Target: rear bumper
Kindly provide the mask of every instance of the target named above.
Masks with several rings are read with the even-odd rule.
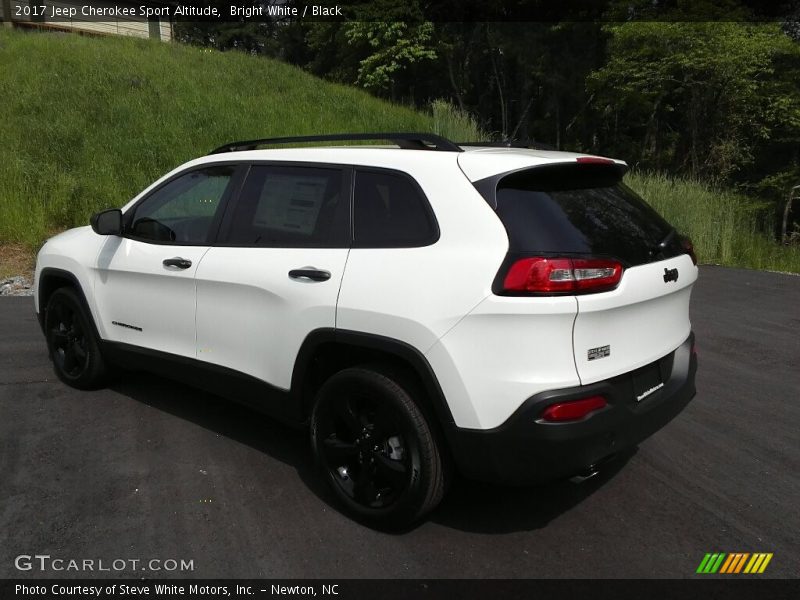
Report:
[[[454,427],[447,432],[454,459],[461,472],[468,478],[514,484],[541,482],[571,476],[582,472],[637,444],[659,430],[677,415],[695,395],[696,355],[692,352],[694,333],[678,349],[658,361],[663,373],[664,387],[649,395],[640,402],[636,402],[632,372],[593,384],[539,393],[526,400],[505,423],[491,430],[462,429]],[[549,423],[538,421],[540,414],[549,404],[599,394],[606,397],[609,405],[577,422]]]

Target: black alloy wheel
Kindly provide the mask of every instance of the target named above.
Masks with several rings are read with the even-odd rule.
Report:
[[[59,288],[50,296],[45,313],[45,332],[50,356],[53,362],[55,372],[62,381],[73,387],[80,389],[95,389],[104,383],[108,372],[92,327],[90,317],[82,302],[74,290],[70,288]]]
[[[381,508],[391,505],[408,487],[412,470],[410,455],[398,420],[387,407],[364,395],[355,395],[336,398],[331,410],[325,413],[325,421],[320,423],[320,428],[324,433],[321,439],[323,455],[332,479],[349,498],[363,506],[371,508]]]
[[[411,524],[436,506],[444,493],[445,466],[434,433],[422,412],[407,391],[409,387],[375,368],[354,367],[343,370],[331,377],[320,389],[312,416],[312,446],[319,465],[329,485],[350,514],[359,520],[375,526],[403,527]]]
[[[49,321],[49,327],[48,334],[51,340],[52,355],[56,368],[62,372],[66,377],[76,379],[85,371],[88,364],[88,355],[86,334],[75,314],[74,308],[62,302],[54,305]]]

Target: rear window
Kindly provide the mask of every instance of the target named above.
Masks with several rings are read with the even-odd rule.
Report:
[[[570,165],[566,167],[533,169],[509,175],[499,181],[496,191],[496,210],[508,233],[511,252],[613,257],[631,266],[663,259],[683,252],[675,235],[666,250],[660,251],[656,248],[670,233],[672,227],[632,190],[620,182],[620,177],[615,171]]]

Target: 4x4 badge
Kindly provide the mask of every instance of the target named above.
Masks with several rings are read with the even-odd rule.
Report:
[[[678,270],[677,268],[669,269],[665,268],[664,271],[663,279],[666,284],[672,281],[677,281],[679,276]]]
[[[599,359],[604,358],[610,356],[610,345],[605,345],[605,346],[589,349],[587,352],[587,360],[590,361]]]

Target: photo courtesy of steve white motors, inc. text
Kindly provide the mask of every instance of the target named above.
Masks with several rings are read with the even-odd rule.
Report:
[[[308,17],[342,17],[341,6],[299,5],[290,6],[278,4],[242,6],[232,5],[222,9],[214,6],[197,6],[178,4],[170,6],[153,6],[145,5],[133,6],[78,4],[69,5],[39,4],[32,2],[27,4],[19,3],[14,7],[14,16],[18,18],[27,17],[70,20],[80,18],[92,20],[103,19],[130,18],[137,17],[151,19],[155,18],[164,19],[190,17],[216,18],[223,19],[231,17],[235,18]]]
[[[159,596],[211,596],[215,597],[228,596],[253,595],[259,592],[274,595],[294,595],[302,597],[323,596],[339,596],[339,584],[299,585],[286,586],[272,583],[269,587],[256,587],[237,584],[233,586],[223,585],[191,584],[184,585],[174,584],[160,584],[140,582],[136,584],[116,584],[92,585],[62,584],[35,585],[15,584],[15,596],[84,596],[97,597],[122,596],[147,596],[152,594]]]

